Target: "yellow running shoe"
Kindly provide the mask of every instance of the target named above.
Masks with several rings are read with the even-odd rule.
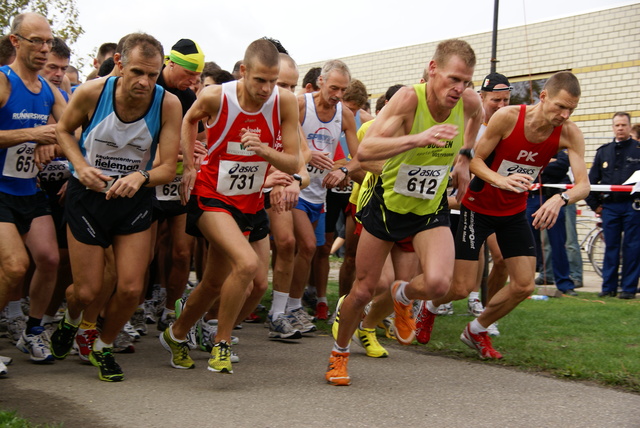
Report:
[[[221,373],[232,374],[233,372],[231,358],[231,352],[230,345],[224,341],[220,341],[213,346],[211,353],[211,357],[208,362],[208,370]]]
[[[345,296],[340,297],[336,305],[335,314],[336,314],[334,322],[332,324],[332,335],[335,341],[336,340],[337,340],[339,328],[340,308],[343,302],[347,295],[343,295]]]
[[[391,294],[393,299],[395,315],[394,321],[395,333],[398,342],[403,345],[410,345],[413,341],[415,337],[415,329],[416,331],[415,321],[412,316],[412,305],[411,303],[407,305],[397,301],[395,298],[396,292],[402,281],[395,281],[391,287]]]
[[[325,377],[329,384],[337,386],[346,386],[350,385],[350,378],[347,371],[347,366],[350,353],[341,353],[336,351],[332,351],[327,371]]]
[[[396,340],[396,339],[393,322],[393,318],[391,317],[385,317],[377,326],[385,331],[385,336],[390,339]]]
[[[384,358],[388,357],[388,353],[385,348],[380,345],[377,338],[375,329],[358,328],[354,334],[352,338],[354,342],[358,344],[364,348],[367,356],[375,358]]]

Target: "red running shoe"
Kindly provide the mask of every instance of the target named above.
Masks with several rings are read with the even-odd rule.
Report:
[[[258,323],[262,322],[261,318],[254,312],[250,313],[244,321],[244,322],[249,323]]]
[[[430,340],[431,335],[433,328],[434,323],[437,315],[428,310],[426,301],[422,301],[416,320],[416,329],[415,333],[417,341],[422,344],[427,344]]]
[[[394,322],[395,332],[396,338],[401,345],[410,345],[415,338],[415,333],[416,327],[414,319],[412,317],[412,303],[406,305],[395,300],[396,291],[398,286],[400,286],[402,281],[395,281],[391,287],[391,294],[393,299],[395,315]]]
[[[89,355],[91,352],[93,344],[98,335],[98,331],[95,329],[90,329],[86,330],[78,330],[78,331],[75,337],[75,340],[78,347],[78,354],[81,360],[87,362],[89,361]]]
[[[329,315],[328,312],[328,307],[327,303],[322,302],[318,302],[316,306],[315,317],[316,319],[321,320],[327,320]]]
[[[461,341],[468,345],[471,348],[477,350],[481,358],[486,359],[501,359],[502,355],[492,347],[491,339],[486,331],[478,334],[473,334],[470,329],[470,323],[468,323],[460,337]]]

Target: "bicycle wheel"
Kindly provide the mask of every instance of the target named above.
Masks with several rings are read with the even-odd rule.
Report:
[[[594,237],[590,240],[589,244],[588,253],[589,259],[595,272],[602,278],[602,271],[604,258],[605,248],[605,244],[603,230],[599,230]]]

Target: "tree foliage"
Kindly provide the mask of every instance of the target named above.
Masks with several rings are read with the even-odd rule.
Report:
[[[46,17],[49,21],[54,35],[64,39],[69,46],[73,45],[84,31],[82,27],[78,22],[79,13],[76,4],[76,0],[0,0],[0,26],[2,34],[8,34],[10,30],[11,19],[16,15],[23,12],[36,12]]]

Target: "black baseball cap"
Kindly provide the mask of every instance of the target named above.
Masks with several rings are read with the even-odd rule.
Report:
[[[497,73],[491,73],[486,76],[481,87],[481,91],[490,92],[509,91],[514,89],[510,84],[508,79],[504,75]],[[495,88],[495,86],[501,84],[506,85],[506,88]]]

